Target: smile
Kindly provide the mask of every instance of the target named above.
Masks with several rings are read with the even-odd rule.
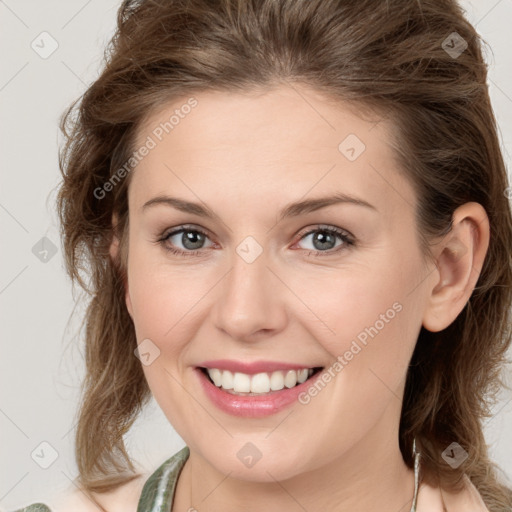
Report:
[[[216,386],[229,393],[245,396],[252,396],[270,393],[272,391],[279,391],[284,389],[285,387],[289,389],[304,382],[321,368],[305,368],[297,370],[281,370],[270,372],[264,372],[251,375],[239,372],[234,373],[228,370],[223,370],[216,368],[205,368],[206,372],[212,383]]]
[[[254,363],[250,364],[223,360],[206,363],[194,369],[205,395],[220,410],[231,415],[247,418],[259,418],[275,414],[297,402],[300,394],[308,389],[321,374],[323,367],[301,367],[297,365],[288,365],[281,363]]]

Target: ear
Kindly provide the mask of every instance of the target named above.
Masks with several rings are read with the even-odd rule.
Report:
[[[112,220],[113,236],[109,249],[109,253],[112,261],[115,264],[118,260],[120,249],[120,241],[117,232],[118,216],[114,213],[112,216]],[[130,296],[129,291],[128,279],[126,278],[124,282],[125,290],[125,300],[128,312],[133,319],[132,309],[132,305]]]
[[[490,233],[489,220],[484,208],[479,203],[469,202],[459,207],[454,213],[452,219],[452,228],[436,249],[436,262],[437,272],[433,273],[433,285],[428,298],[423,318],[423,325],[428,331],[436,332],[448,327],[456,318],[466,305],[475,287],[482,268],[489,243]]]

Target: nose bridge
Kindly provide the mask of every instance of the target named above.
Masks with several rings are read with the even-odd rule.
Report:
[[[243,340],[260,331],[272,331],[283,327],[285,320],[285,310],[279,287],[275,282],[275,277],[268,267],[269,263],[268,253],[257,241],[254,237],[246,237],[234,250],[231,260],[231,269],[226,276],[220,288],[220,294],[215,306],[216,311],[215,320],[218,328],[225,331],[234,338]]]

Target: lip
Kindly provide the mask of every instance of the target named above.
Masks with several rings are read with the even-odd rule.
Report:
[[[307,364],[305,365],[274,361],[263,361],[265,360],[251,362],[247,362],[223,359],[221,360],[215,360],[205,361],[199,364],[198,367],[211,368],[209,369],[216,368],[220,370],[227,370],[234,373],[237,372],[251,375],[259,373],[276,371],[281,370],[299,370],[305,368],[313,368],[322,366],[320,365],[316,365],[312,366]]]
[[[234,416],[246,418],[260,418],[270,416],[279,412],[290,406],[297,401],[299,395],[310,387],[322,375],[323,370],[319,371],[314,375],[304,382],[292,388],[284,388],[283,390],[271,392],[265,395],[257,396],[248,396],[234,395],[222,390],[212,383],[200,367],[196,367],[194,370],[198,377],[202,387],[206,395],[214,405],[224,412]],[[305,368],[305,366],[294,366],[293,368],[285,368],[287,369]],[[210,368],[228,369],[214,366]],[[286,369],[281,365],[278,369]],[[250,369],[254,370],[255,366]]]

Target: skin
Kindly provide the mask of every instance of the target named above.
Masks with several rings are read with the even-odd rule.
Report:
[[[207,91],[194,95],[199,103],[134,169],[129,189],[129,230],[126,304],[134,323],[138,342],[148,338],[160,349],[160,356],[143,369],[155,399],[191,452],[179,479],[172,512],[194,508],[201,511],[327,511],[410,510],[415,477],[403,461],[398,444],[398,427],[406,372],[421,326],[436,332],[448,326],[463,309],[475,285],[488,247],[489,225],[484,209],[478,203],[467,203],[454,212],[452,232],[431,245],[435,263],[427,261],[420,249],[414,218],[416,199],[411,185],[398,170],[390,144],[390,122],[363,119],[344,103],[336,104],[312,89],[298,85],[276,87],[254,95]],[[193,369],[206,359],[274,360],[328,368],[338,355],[343,355],[360,332],[376,323],[397,302],[403,307],[306,406],[298,402],[271,417],[256,419],[234,417],[219,410],[204,394]],[[331,195],[334,191],[354,195],[373,205],[375,210],[347,202],[279,221],[279,212],[291,202]],[[154,241],[185,223],[208,232],[200,256],[178,256],[165,251],[165,244],[187,252],[180,233],[163,244]],[[220,218],[208,219],[164,205],[141,209],[145,202],[165,194],[206,205]],[[342,242],[337,236],[328,248],[313,243],[313,235],[304,235],[320,225],[337,227],[353,235],[354,245],[335,252]],[[140,144],[188,98],[184,98],[150,116],[138,132]],[[367,148],[355,161],[349,161],[337,147],[350,134],[356,134]],[[247,236],[252,236],[264,250],[254,262],[248,264],[235,250]],[[261,459],[249,469],[236,456],[248,441],[262,453]],[[111,256],[117,257],[119,240],[112,241]],[[320,256],[308,255],[312,250],[325,251]]]

